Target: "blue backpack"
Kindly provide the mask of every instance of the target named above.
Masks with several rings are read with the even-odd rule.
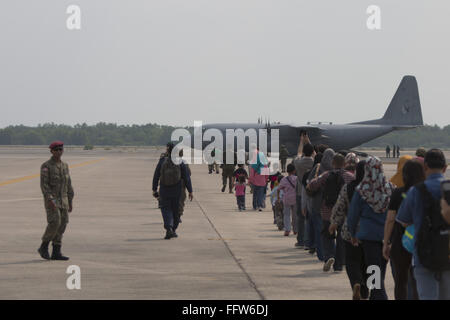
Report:
[[[405,249],[410,253],[412,254],[414,250],[414,238],[415,230],[414,225],[409,225],[405,230],[405,231],[402,238],[402,244]]]

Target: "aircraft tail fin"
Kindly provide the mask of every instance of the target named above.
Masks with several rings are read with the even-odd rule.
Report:
[[[383,117],[380,119],[370,121],[360,122],[358,124],[372,124],[389,125],[403,127],[423,126],[423,120],[417,82],[415,76],[404,76]]]

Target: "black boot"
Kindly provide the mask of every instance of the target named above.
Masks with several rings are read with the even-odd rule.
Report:
[[[164,238],[165,239],[169,239],[173,237],[173,232],[171,228],[169,228],[168,230],[167,228],[166,234]]]
[[[42,258],[48,260],[50,259],[50,254],[49,256],[48,248],[49,242],[45,242],[43,241],[39,249],[37,250]]]
[[[54,260],[69,260],[69,257],[63,256],[61,252],[61,245],[57,245],[53,244],[53,249],[51,259]]]

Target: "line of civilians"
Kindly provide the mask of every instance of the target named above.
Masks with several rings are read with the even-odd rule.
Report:
[[[317,258],[323,262],[323,271],[341,272],[345,266],[354,300],[365,299],[382,300],[387,298],[384,282],[387,262],[390,260],[395,286],[395,299],[450,299],[450,280],[448,206],[447,202],[441,198],[441,185],[447,165],[443,152],[438,149],[424,150],[418,149],[415,156],[404,155],[398,160],[397,172],[388,182],[385,176],[381,160],[371,156],[361,162],[354,153],[338,153],[324,145],[318,146],[317,154],[307,135],[303,134],[300,139],[298,155],[288,167],[288,176],[281,179],[278,187],[275,204],[279,206],[282,191],[286,194],[292,191],[286,182],[296,183],[296,208],[292,209],[295,202],[284,197],[283,202],[289,209],[283,209],[285,236],[289,235],[291,218],[297,240],[296,246],[317,254]],[[447,223],[438,232],[445,234],[447,241],[441,255],[444,262],[437,269],[427,261],[421,261],[417,248],[422,244],[416,243],[409,253],[402,244],[406,226],[413,225],[417,234],[425,218],[429,214],[430,206],[426,203],[427,199],[421,192],[422,187],[431,194],[430,201],[440,201],[443,216],[447,215]],[[381,272],[381,281],[378,288],[367,288],[368,267],[376,265]],[[275,217],[279,208],[274,207]]]
[[[297,239],[296,247],[307,251],[323,262],[323,272],[343,272],[344,265],[349,281],[353,299],[388,300],[384,284],[387,264],[389,260],[395,284],[395,299],[450,299],[450,267],[449,260],[450,240],[442,258],[445,265],[438,270],[421,260],[417,250],[418,242],[407,250],[403,243],[404,234],[409,235],[416,241],[408,227],[413,225],[417,233],[427,214],[426,210],[431,210],[427,203],[427,198],[422,194],[420,185],[431,194],[430,199],[437,201],[444,225],[440,232],[449,235],[450,207],[441,197],[441,185],[447,165],[443,152],[438,149],[418,149],[415,156],[405,155],[399,158],[396,174],[387,182],[380,158],[370,156],[365,160],[360,160],[354,153],[336,152],[325,145],[313,146],[306,134],[301,134],[297,157],[287,166],[287,176],[283,176],[278,172],[270,176],[265,170],[267,166],[261,159],[265,156],[258,151],[256,163],[249,166],[250,177],[241,164],[235,172],[232,184],[235,189],[239,211],[245,210],[245,189],[247,177],[253,193],[253,209],[261,212],[264,207],[267,182],[271,184],[270,196],[275,224],[288,236],[293,232]],[[371,274],[369,266],[378,266],[381,278],[377,286],[368,288],[367,281]]]

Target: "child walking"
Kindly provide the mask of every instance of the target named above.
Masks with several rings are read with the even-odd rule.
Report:
[[[295,167],[291,162],[287,167],[288,176],[283,178],[280,183],[277,190],[278,194],[282,189],[284,192],[283,200],[284,212],[284,224],[285,236],[289,236],[291,229],[291,219],[292,221],[292,226],[294,233],[294,235],[297,234],[297,226],[296,203],[296,192],[297,178],[295,175]]]
[[[275,223],[280,231],[284,228],[283,218],[284,220],[283,209],[283,203],[281,202],[283,198],[283,193],[282,189],[278,195],[278,191],[279,185],[283,177],[281,174],[277,176],[277,180],[274,184],[274,187],[270,195],[271,202],[272,204],[272,208],[274,215],[274,225]]]
[[[240,175],[238,178],[238,183],[236,183],[234,187],[235,189],[235,193],[238,207],[239,211],[246,210],[245,205],[245,194],[246,184],[245,177],[244,175]]]

